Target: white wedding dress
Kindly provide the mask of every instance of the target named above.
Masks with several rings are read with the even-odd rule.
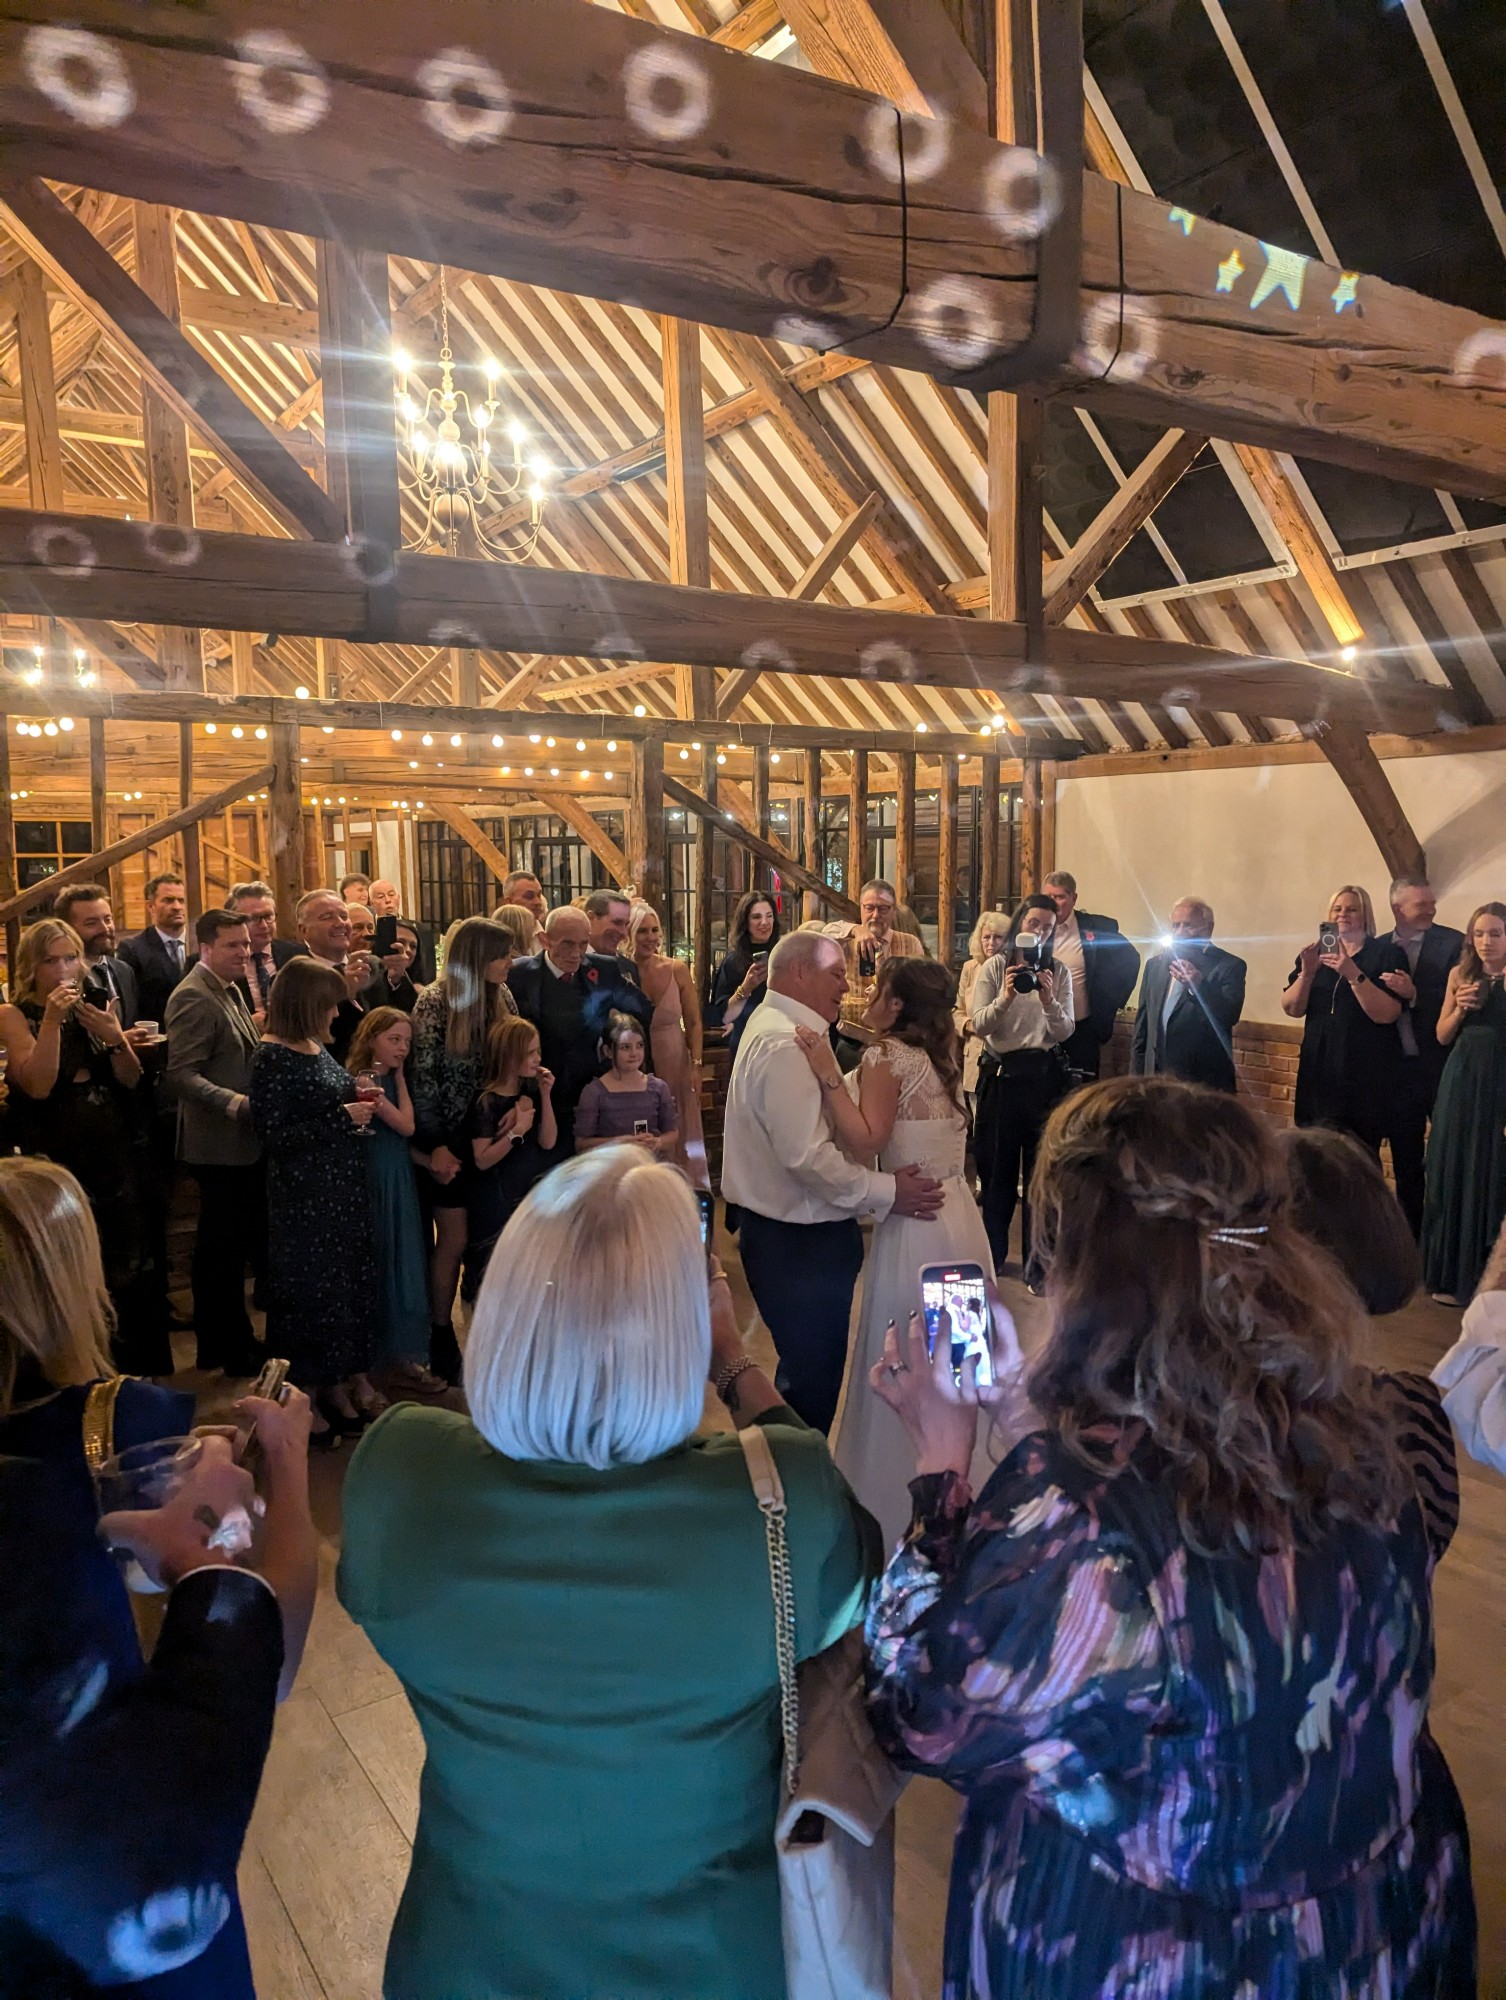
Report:
[[[924,1051],[890,1039],[867,1051],[847,1085],[855,1092],[862,1067],[883,1063],[899,1081],[899,1097],[893,1131],[878,1160],[885,1172],[913,1164],[944,1185],[944,1203],[937,1217],[926,1220],[890,1215],[876,1226],[864,1273],[860,1326],[850,1355],[843,1400],[832,1441],[833,1456],[864,1506],[877,1517],[890,1550],[909,1526],[915,1451],[898,1418],[869,1387],[869,1371],[882,1357],[887,1324],[893,1319],[902,1341],[910,1314],[921,1306],[919,1270],[928,1263],[974,1262],[991,1278],[995,1272],[979,1207],[963,1177],[967,1126]]]

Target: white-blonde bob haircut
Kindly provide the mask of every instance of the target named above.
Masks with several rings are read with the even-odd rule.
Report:
[[[700,1421],[711,1351],[707,1274],[696,1200],[683,1173],[626,1144],[600,1147],[565,1163],[540,1182],[519,1207],[497,1240],[473,1315],[463,1363],[465,1393],[477,1430],[496,1450],[516,1460],[565,1462],[601,1469],[650,1461],[685,1441]]]

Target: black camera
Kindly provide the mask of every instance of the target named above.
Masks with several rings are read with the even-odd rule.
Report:
[[[1049,945],[1037,936],[1026,933],[1017,938],[1014,951],[1014,970],[1013,989],[1016,995],[1039,991],[1041,973],[1051,967],[1051,955]]]

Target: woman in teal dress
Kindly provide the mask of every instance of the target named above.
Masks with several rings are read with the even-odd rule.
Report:
[[[786,1489],[799,1654],[814,1655],[858,1622],[878,1555],[877,1534],[834,1468],[823,1438],[800,1423],[743,1354],[730,1295],[719,1272],[708,1287],[696,1202],[683,1176],[631,1146],[609,1146],[567,1162],[535,1187],[503,1231],[473,1315],[464,1364],[470,1416],[407,1404],[391,1409],[364,1438],[346,1478],[339,1597],[404,1683],[427,1748],[411,1871],[389,1944],[384,1991],[421,2000],[785,2000],[774,1836],[781,1746],[773,1620],[763,1523],[735,1437],[695,1435],[711,1370],[736,1425],[764,1424]]]
[[[353,1038],[345,1065],[352,1075],[374,1070],[384,1091],[363,1144],[377,1278],[374,1368],[399,1368],[405,1375],[437,1389],[444,1384],[428,1372],[429,1311],[426,1245],[410,1147],[416,1121],[406,1078],[413,1034],[411,1018],[397,1006],[379,1006],[364,1016]]]
[[[1483,904],[1470,919],[1460,960],[1450,973],[1436,1034],[1441,1045],[1452,1044],[1437,1096],[1427,1151],[1423,1247],[1425,1285],[1434,1295],[1466,1303],[1472,1296],[1506,1214],[1506,976],[1506,902]]]

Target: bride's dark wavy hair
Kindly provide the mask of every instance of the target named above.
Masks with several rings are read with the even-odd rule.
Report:
[[[880,967],[874,997],[893,996],[901,1002],[901,1011],[886,1036],[924,1051],[930,1059],[947,1092],[960,1110],[962,1103],[962,1068],[959,1039],[953,1015],[954,989],[950,974],[938,962],[917,958],[889,958]]]
[[[1029,1384],[1033,1402],[1077,1458],[1110,1476],[1122,1465],[1121,1431],[1137,1426],[1169,1471],[1182,1530],[1190,1545],[1205,1554],[1260,1552],[1316,1542],[1341,1519],[1377,1525],[1395,1520],[1412,1490],[1368,1371],[1357,1360],[1367,1333],[1363,1309],[1335,1262],[1295,1227],[1286,1163],[1271,1129],[1236,1098],[1167,1078],[1123,1077],[1080,1090],[1055,1110],[1043,1134],[1032,1186],[1034,1245],[1044,1267],[1053,1328]]]

